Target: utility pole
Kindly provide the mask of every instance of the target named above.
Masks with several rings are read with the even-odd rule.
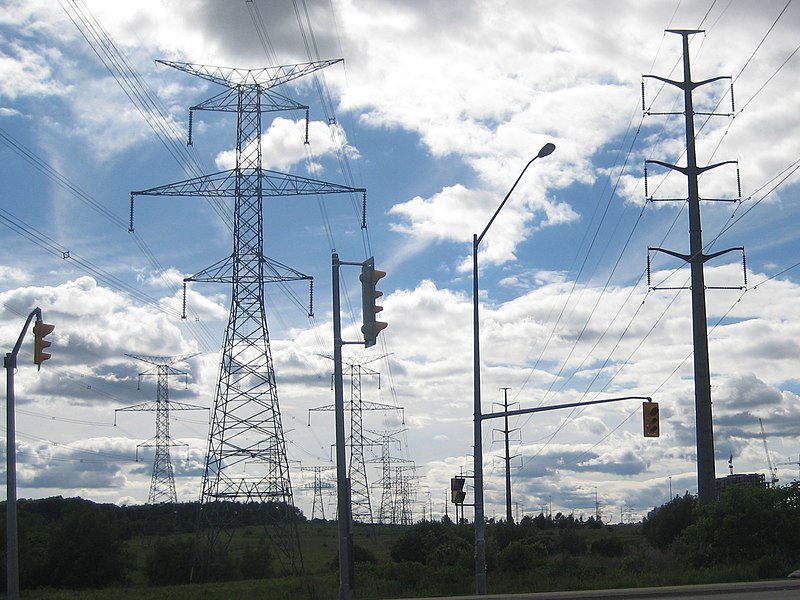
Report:
[[[170,437],[170,410],[208,410],[204,407],[182,403],[170,402],[169,398],[168,377],[172,375],[188,375],[184,372],[173,368],[172,364],[185,361],[198,354],[170,357],[126,354],[128,357],[155,365],[158,377],[155,403],[149,402],[115,410],[115,426],[117,412],[140,412],[144,411],[156,413],[156,428],[155,437],[137,446],[137,461],[139,447],[156,447],[148,499],[148,504],[177,503],[177,498],[173,466],[171,461],[170,448],[179,444]],[[137,374],[140,382],[142,376],[153,374],[152,371]]]
[[[6,453],[7,471],[6,536],[7,600],[19,600],[20,595],[19,582],[18,520],[17,513],[17,487],[15,393],[15,371],[17,367],[17,357],[31,322],[34,321],[34,348],[33,361],[40,369],[43,362],[52,356],[43,350],[52,344],[44,338],[54,331],[54,325],[43,322],[42,310],[38,306],[31,311],[11,352],[6,353],[4,357],[4,366],[6,370],[7,395],[6,408]]]
[[[594,487],[595,497],[595,519],[598,523],[599,522],[601,521],[601,517],[600,508],[598,497],[598,491],[597,486]]]
[[[695,139],[694,115],[712,113],[695,113],[693,105],[693,91],[700,86],[731,77],[716,77],[697,82],[692,81],[689,51],[689,37],[704,31],[672,29],[665,31],[681,36],[683,53],[683,81],[676,81],[653,75],[644,75],[683,90],[684,101],[685,133],[687,164],[683,167],[659,161],[646,161],[646,164],[655,164],[681,173],[687,177],[688,199],[688,203],[690,250],[688,255],[660,248],[650,248],[681,259],[690,264],[693,331],[695,403],[698,484],[698,499],[701,504],[708,504],[716,498],[714,442],[705,290],[706,291],[703,266],[706,261],[726,253],[744,248],[733,248],[705,255],[703,249],[698,178],[700,174],[725,164],[735,164],[735,161],[726,161],[702,167],[697,166]],[[673,113],[654,113],[644,108],[644,88],[643,84],[643,109],[646,114],[677,114]]]
[[[264,510],[263,525],[285,572],[297,574],[303,571],[285,435],[281,417],[276,379],[269,338],[264,287],[266,283],[307,280],[311,278],[264,256],[264,198],[357,192],[365,194],[365,190],[267,170],[262,167],[262,113],[308,108],[274,90],[278,87],[341,61],[333,60],[257,69],[228,68],[169,61],[158,62],[222,87],[223,91],[189,109],[216,111],[237,114],[235,169],[131,193],[131,232],[133,228],[133,202],[135,195],[233,198],[233,253],[185,281],[224,283],[231,286],[231,309],[223,344],[198,513],[194,576],[210,576],[229,546],[239,521],[235,511],[227,510],[238,502],[255,503]],[[275,521],[266,514],[271,502],[276,504],[283,515]]]
[[[504,435],[504,444],[505,452],[504,456],[505,470],[506,511],[506,523],[513,523],[512,508],[511,474],[510,469],[511,460],[517,456],[512,457],[510,454],[510,441],[509,437],[511,431],[518,431],[518,429],[510,430],[508,417],[507,413],[504,417],[504,429],[500,430],[495,429],[495,431],[501,431]],[[502,405],[505,413],[509,411],[508,392],[510,388],[503,386],[504,397],[504,401]]]

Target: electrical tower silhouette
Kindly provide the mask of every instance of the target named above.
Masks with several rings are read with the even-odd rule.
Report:
[[[155,437],[137,446],[137,461],[139,447],[156,447],[155,455],[148,499],[148,504],[177,503],[177,498],[173,466],[171,461],[170,448],[174,446],[187,446],[176,442],[170,436],[170,411],[179,410],[208,410],[200,406],[169,401],[168,379],[170,375],[187,375],[186,372],[175,369],[170,365],[188,360],[198,354],[169,357],[126,354],[128,357],[155,365],[155,373],[158,377],[157,384],[156,401],[143,403],[115,410],[115,426],[117,412],[156,412],[156,428]],[[153,370],[138,374],[139,382],[143,376],[154,374]]]
[[[375,402],[363,401],[361,391],[362,387],[361,380],[363,375],[374,375],[379,377],[379,373],[362,365],[386,357],[379,356],[370,358],[361,363],[353,361],[347,363],[350,368],[351,394],[349,404],[344,410],[350,409],[350,431],[349,442],[350,454],[348,466],[348,472],[350,484],[352,515],[353,519],[368,523],[373,523],[373,517],[364,452],[365,446],[373,445],[372,441],[365,438],[363,428],[363,411],[386,410],[403,410],[403,408]],[[334,404],[309,409],[309,426],[311,412],[332,411],[336,408]]]
[[[394,485],[396,492],[392,508],[392,522],[404,525],[409,525],[413,524],[413,506],[416,495],[416,466],[412,463],[411,465],[395,467]]]
[[[396,436],[406,431],[406,429],[394,431],[370,432],[375,438],[377,444],[381,445],[381,454],[379,458],[369,462],[381,462],[381,478],[374,484],[382,489],[378,515],[378,523],[399,524],[396,509],[397,499],[403,491],[397,488],[400,483],[395,480],[394,473],[396,466],[411,463],[406,459],[392,456],[391,449],[392,444],[400,445],[400,441]]]
[[[237,117],[235,169],[131,193],[131,231],[133,227],[133,201],[135,196],[189,196],[234,199],[233,253],[185,281],[225,283],[231,285],[231,310],[223,344],[201,493],[194,576],[210,576],[210,567],[220,564],[219,553],[227,551],[240,513],[234,503],[261,503],[265,528],[273,528],[267,538],[279,551],[272,553],[287,572],[300,573],[303,569],[296,524],[296,515],[267,324],[264,283],[307,280],[311,278],[264,256],[263,198],[359,192],[365,195],[366,190],[263,169],[261,143],[262,113],[309,108],[273,90],[277,87],[340,61],[330,60],[293,65],[250,69],[220,67],[165,61],[160,63],[224,87],[223,91],[190,109],[190,145],[192,110],[203,110],[235,113]],[[274,519],[267,503],[277,507],[283,518]],[[200,537],[205,534],[205,545],[201,549]]]
[[[301,471],[309,471],[314,473],[314,480],[311,486],[314,491],[314,496],[312,506],[311,520],[315,519],[317,507],[319,505],[322,520],[325,520],[325,516],[323,490],[328,489],[333,489],[336,487],[329,482],[322,480],[322,472],[336,469],[335,466],[315,466],[311,467],[301,467]],[[306,488],[310,487],[306,484]]]
[[[736,161],[725,161],[703,167],[697,166],[694,120],[696,114],[710,116],[717,113],[695,112],[693,105],[693,91],[700,86],[724,79],[732,79],[727,75],[696,82],[692,81],[689,52],[689,36],[704,32],[700,30],[670,30],[665,31],[681,36],[683,55],[683,81],[676,81],[653,75],[644,75],[683,90],[684,109],[683,113],[669,112],[651,112],[645,106],[644,82],[642,86],[643,112],[647,115],[683,114],[685,118],[685,131],[687,163],[685,167],[654,160],[646,161],[645,165],[652,164],[682,173],[687,179],[688,198],[667,198],[657,199],[649,196],[647,182],[647,167],[645,166],[645,195],[649,201],[666,201],[671,200],[688,201],[690,252],[685,254],[661,248],[648,248],[678,258],[690,264],[693,331],[693,345],[698,485],[698,499],[701,504],[707,504],[716,498],[716,484],[713,427],[706,302],[705,293],[711,286],[706,286],[704,274],[704,262],[732,251],[742,251],[744,264],[744,248],[738,247],[708,254],[703,253],[703,247],[698,179],[700,174],[726,164],[736,164]],[[737,199],[714,198],[703,198],[703,200],[738,201],[741,197],[741,188]],[[666,289],[650,286],[650,272],[648,259],[648,286],[652,289]],[[731,88],[732,111],[724,116],[733,116],[733,96]],[[722,289],[743,289],[731,287]]]
[[[504,434],[504,448],[505,452],[503,457],[505,470],[506,510],[506,523],[513,523],[512,506],[512,499],[511,495],[512,491],[511,480],[511,461],[521,455],[510,456],[510,433],[516,431],[520,431],[518,428],[510,429],[508,413],[509,408],[508,395],[509,387],[503,387],[504,395],[504,401],[502,404],[505,414],[504,419],[504,429],[494,429],[493,432],[499,432]]]

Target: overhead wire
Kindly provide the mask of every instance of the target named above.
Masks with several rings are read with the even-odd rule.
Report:
[[[577,412],[574,408],[572,412],[568,418],[562,420],[562,424],[561,425],[556,432],[565,426],[571,416]],[[588,388],[587,387],[587,392],[584,393],[584,395],[588,394],[588,389],[591,389],[592,384],[593,385],[602,369],[600,369],[592,380],[592,382]],[[594,308],[591,312],[590,316],[587,318],[586,323],[583,330],[585,331],[585,329],[588,325],[588,324],[591,320],[592,316],[594,313]],[[715,3],[712,3],[703,19],[704,22],[705,20],[711,12]],[[566,364],[567,360],[568,360],[572,353],[572,351],[570,351],[568,358],[563,361],[561,369],[558,373],[561,373]],[[610,282],[610,278],[609,278],[606,283],[606,284],[603,289],[603,292],[601,292],[601,297],[603,293],[604,293],[608,286]],[[553,378],[553,380],[549,389],[550,392],[555,384],[555,383],[558,378],[556,377],[557,378]],[[613,354],[613,349],[612,351],[606,359],[603,364],[607,364],[610,359],[612,354]],[[615,349],[618,346],[621,341],[621,340],[624,335],[624,332],[623,334],[618,341],[614,346]],[[579,333],[578,339],[574,342],[573,349],[577,347],[577,344],[580,338],[580,334]],[[563,382],[563,384],[561,387],[562,391],[563,390],[567,383],[569,379],[569,377],[567,380]],[[621,259],[622,253],[624,253],[624,248],[619,258],[617,260],[617,265]],[[587,358],[591,355],[591,350],[587,355],[586,354]],[[595,305],[595,309],[599,303],[599,299],[598,301]],[[629,323],[629,326],[625,328],[625,332],[627,332],[628,328],[630,325]],[[677,215],[675,221],[673,221],[673,227],[677,219]],[[642,277],[641,274],[638,281],[641,281]],[[609,325],[606,329],[606,333],[608,331],[608,327],[610,327],[610,323]],[[527,421],[526,422],[530,420],[531,417],[529,416]],[[639,313],[638,308],[635,314]],[[599,341],[595,344],[595,348],[599,342]],[[625,247],[627,248],[627,243],[626,241]],[[554,327],[554,331],[556,329],[557,325]],[[618,310],[617,316],[619,315],[619,311]],[[616,316],[615,315],[614,320],[616,320]],[[539,451],[541,452],[544,448],[543,448]],[[540,403],[540,405],[543,401],[543,399]],[[681,61],[678,61],[678,65],[679,63]],[[630,240],[630,236],[629,236],[629,242]],[[673,298],[673,302],[674,300],[676,298]],[[574,370],[573,370],[573,376],[574,374]],[[553,438],[554,436],[556,434],[553,434]],[[548,444],[545,444],[545,448],[546,446]],[[605,333],[602,335],[605,336]],[[612,273],[613,275],[613,271],[612,269]],[[620,307],[621,311],[622,307]],[[552,436],[550,439],[552,440]],[[702,21],[701,24],[702,26]],[[629,153],[630,155],[630,150]],[[626,161],[627,163],[627,158]],[[613,193],[612,196],[613,198]],[[640,216],[641,218],[641,213]],[[601,223],[602,225],[602,220]],[[591,249],[591,244],[590,247]],[[562,313],[563,315],[563,310]],[[585,363],[585,358],[584,361]],[[538,360],[537,363],[538,365]],[[613,376],[612,379],[613,381]],[[610,383],[611,379],[609,382]]]
[[[297,0],[293,0],[296,15],[303,40],[309,59],[321,59],[307,5],[305,0],[301,0],[302,6],[302,16]],[[314,82],[324,111],[329,124],[338,122],[334,110],[334,105],[325,78],[324,72],[314,73]],[[347,154],[344,150],[345,142],[339,135],[339,129],[335,126],[331,131],[341,171],[348,186],[355,187],[355,183]],[[393,402],[397,405],[397,394],[390,362],[388,358],[391,354],[388,348],[388,342],[385,333],[380,339],[380,343],[386,357],[385,364],[389,381],[389,386]],[[342,281],[341,285],[345,291],[344,298],[353,324],[358,322],[349,300],[350,296],[347,292],[346,281]],[[371,254],[371,246],[368,227],[361,228],[365,254]],[[354,212],[357,218],[361,217],[359,205],[355,202],[355,198],[351,195]],[[406,437],[406,448],[408,448],[408,441]],[[361,333],[357,330],[356,335]]]
[[[69,259],[89,274],[98,276],[113,289],[139,299],[146,298],[147,303],[160,311],[164,308],[163,304],[148,295],[140,296],[138,289],[129,285],[121,279],[94,265],[87,260],[80,259],[74,252],[57,243],[52,238],[8,212],[0,208],[0,219],[5,225],[49,252],[64,259]],[[6,131],[0,128],[0,141],[11,149],[42,174],[79,200],[83,202],[118,229],[127,231],[128,225],[120,218],[54,168]],[[132,236],[141,252],[150,263],[156,272],[163,272],[164,268],[143,239],[134,232]],[[209,334],[206,326],[200,323],[196,333],[205,347],[210,348]],[[173,294],[178,294],[180,290],[178,286],[167,283]],[[179,314],[166,312],[174,317]]]
[[[206,172],[188,146],[178,142],[182,137],[182,132],[176,128],[166,108],[162,105],[157,96],[129,62],[127,58],[82,0],[72,0],[65,4],[65,0],[58,0],[59,4],[119,86],[170,154],[189,177],[199,177]],[[217,197],[203,197],[231,232],[233,228],[233,222],[230,208],[226,207]]]

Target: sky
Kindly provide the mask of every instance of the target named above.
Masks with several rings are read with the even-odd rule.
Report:
[[[171,412],[172,455],[179,501],[198,500],[220,350],[230,308],[230,288],[219,284],[189,283],[184,306],[182,281],[231,254],[231,204],[198,198],[138,196],[131,216],[130,193],[232,167],[236,128],[235,115],[194,110],[189,147],[189,109],[223,89],[156,60],[250,69],[332,59],[344,60],[278,89],[310,109],[263,116],[263,167],[367,190],[365,229],[360,194],[264,199],[264,254],[314,278],[312,316],[307,282],[267,287],[267,316],[296,505],[312,517],[314,466],[333,481],[333,413],[309,410],[333,403],[331,253],[353,263],[375,256],[387,328],[374,348],[346,345],[345,361],[364,365],[363,400],[399,408],[364,412],[364,428],[372,440],[389,435],[396,464],[415,465],[416,518],[443,515],[451,476],[472,473],[472,235],[481,232],[527,164],[547,141],[557,149],[528,167],[479,245],[482,411],[496,411],[506,396],[513,409],[645,395],[660,403],[661,437],[643,438],[640,401],[632,400],[511,418],[512,492],[515,515],[554,511],[613,522],[638,520],[675,494],[697,493],[689,266],[656,248],[689,252],[686,179],[646,160],[685,165],[686,140],[681,91],[645,74],[681,81],[682,39],[666,29],[704,30],[689,38],[693,81],[724,78],[695,88],[697,164],[725,163],[699,178],[706,253],[741,247],[705,263],[716,473],[762,473],[770,480],[769,459],[782,485],[800,476],[799,230],[800,102],[800,5],[790,2],[620,0],[419,2],[394,0],[146,1],[119,4],[96,1],[3,0],[0,20],[0,339],[9,353],[34,306],[55,326],[50,360],[36,371],[29,330],[15,370],[19,497],[77,496],[121,505],[148,501],[156,415],[119,409],[155,401],[155,364],[128,356],[175,358],[168,397],[200,409]],[[483,426],[486,515],[503,517],[505,504],[502,420]],[[344,338],[358,341],[361,309],[357,268],[341,269]],[[380,481],[379,445],[366,450],[369,482]],[[334,515],[334,495],[326,490],[326,515]]]

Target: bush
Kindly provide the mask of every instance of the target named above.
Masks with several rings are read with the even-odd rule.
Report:
[[[273,556],[264,538],[261,538],[253,547],[249,542],[245,544],[239,563],[239,570],[243,579],[262,579],[270,577],[274,575],[272,564]]]
[[[606,537],[595,540],[591,545],[591,552],[594,554],[605,557],[619,557],[624,555],[624,545],[618,538]]]
[[[507,572],[518,573],[528,570],[532,567],[536,557],[536,549],[530,545],[520,541],[513,541],[499,552],[497,563],[499,570]]]
[[[586,542],[584,538],[573,529],[561,529],[559,532],[559,547],[562,552],[569,555],[575,555],[584,554],[586,551]]]
[[[687,493],[682,497],[677,496],[665,504],[649,512],[642,525],[642,533],[651,545],[660,549],[666,549],[691,525],[697,521],[697,502],[694,496]]]
[[[148,584],[152,586],[184,584],[189,582],[192,564],[192,539],[163,537],[157,539],[145,558],[145,574]]]
[[[353,559],[354,563],[364,563],[377,564],[378,560],[373,551],[358,544],[353,544]],[[337,558],[337,569],[338,567],[338,556]]]
[[[391,552],[392,559],[396,562],[410,561],[425,564],[435,564],[431,561],[438,547],[452,545],[457,548],[463,545],[463,538],[459,537],[454,527],[437,522],[421,522],[408,529],[392,547]],[[436,555],[441,556],[442,552]]]
[[[796,536],[800,528],[800,508],[797,501],[798,487],[794,485],[788,488],[766,488],[735,486],[727,489],[717,501],[701,508],[696,524],[686,530],[681,543],[691,558],[708,563],[738,563],[755,561],[767,556],[774,556],[778,561],[788,562],[800,559],[800,539]]]
[[[80,588],[101,587],[125,583],[127,559],[117,526],[105,513],[80,508],[65,517],[61,525],[55,530],[48,549],[48,562],[50,566],[49,583],[56,587],[76,589]]]

